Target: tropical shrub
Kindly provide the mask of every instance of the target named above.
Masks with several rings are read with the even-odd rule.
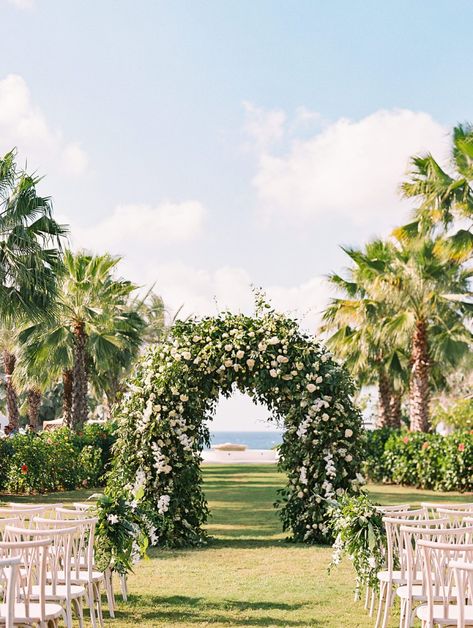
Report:
[[[384,427],[379,429],[371,430],[365,432],[365,449],[366,455],[363,467],[364,475],[374,482],[385,482],[389,477],[389,470],[386,466],[384,454],[386,443],[393,433],[398,435],[399,431],[388,427]]]
[[[384,451],[381,451],[380,443],[384,438],[384,434],[379,435],[378,440],[374,436],[367,440],[377,446],[367,447],[367,459],[365,463],[365,471],[369,479],[379,482],[381,469],[383,481],[426,489],[463,492],[473,490],[473,431],[459,431],[446,436],[434,433],[427,434],[417,432],[393,431],[384,444]]]
[[[50,432],[35,433],[31,432],[15,434],[12,438],[0,439],[0,488],[13,493],[40,493],[63,490],[69,490],[86,486],[99,486],[104,483],[106,470],[110,461],[112,444],[114,440],[113,426],[86,426],[79,436],[66,427]]]

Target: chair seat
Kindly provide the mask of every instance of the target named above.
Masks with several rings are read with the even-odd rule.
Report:
[[[411,591],[412,592],[411,599],[419,601],[425,601],[426,597],[422,585],[418,584],[412,586]],[[408,599],[408,589],[407,585],[402,585],[396,590],[396,594],[400,597],[404,599]],[[449,588],[449,593],[448,597],[452,600],[456,600],[456,587]],[[439,600],[446,598],[446,594],[441,597],[438,597]]]
[[[434,604],[433,609],[433,623],[436,624],[449,626],[456,625],[458,617],[458,607],[455,605],[450,605],[445,608],[443,605],[438,605]],[[468,605],[464,607],[464,626],[473,626],[473,605]],[[427,621],[428,617],[428,605],[422,605],[416,609],[417,617],[423,621]]]
[[[46,585],[45,590],[45,599],[50,601],[53,600],[67,600],[67,589],[66,585],[57,584],[53,593],[53,585]],[[85,596],[85,587],[78,585],[70,585],[70,594],[71,600]],[[33,586],[31,590],[31,599],[38,599],[40,588],[39,586]]]
[[[390,575],[390,571],[384,570],[377,573],[377,577],[380,582],[389,582],[391,578],[394,584],[405,584],[406,580],[406,575],[401,576],[401,571],[393,571]],[[414,581],[417,583],[422,583],[422,573],[418,572]],[[392,576],[392,578],[389,577]]]
[[[71,575],[71,583],[75,585],[83,585],[89,583],[89,577],[87,571],[79,571],[78,573],[72,570]],[[97,571],[93,571],[91,575],[92,577],[92,582],[96,583],[104,580],[104,573]],[[65,582],[65,576],[64,571],[58,571],[56,575],[57,581],[61,583]],[[46,578],[50,579],[52,574],[48,573]]]
[[[28,604],[28,608],[27,612],[24,603],[15,603],[14,608],[14,612],[15,624],[23,624],[30,625],[34,623],[39,623],[41,618],[40,611],[40,605],[33,603]],[[61,617],[63,614],[63,609],[59,604],[47,603],[45,606],[45,620],[47,621]],[[3,603],[0,607],[0,619],[4,619],[6,616],[7,607]]]

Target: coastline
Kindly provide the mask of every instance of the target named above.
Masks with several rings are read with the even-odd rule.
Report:
[[[253,464],[257,463],[266,464],[275,464],[278,460],[278,454],[276,450],[270,449],[249,449],[242,451],[224,451],[212,449],[202,451],[203,464]]]

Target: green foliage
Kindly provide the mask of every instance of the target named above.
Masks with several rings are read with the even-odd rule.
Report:
[[[50,432],[44,432],[38,435],[32,432],[15,434],[12,438],[0,439],[0,488],[13,493],[42,493],[63,490],[71,490],[79,487],[98,486],[104,483],[106,470],[109,464],[114,437],[113,426],[99,426],[91,425],[86,427],[83,434],[77,435],[66,427]]]
[[[385,532],[382,520],[382,514],[370,500],[365,493],[354,496],[344,495],[338,500],[332,503],[329,511],[331,518],[331,526],[335,539],[331,566],[338,565],[345,555],[352,561],[357,577],[357,588],[363,585],[378,589],[379,583],[377,576],[378,571],[383,567],[386,544]]]
[[[279,495],[280,514],[284,529],[290,532],[294,540],[312,543],[326,541],[330,536],[326,515],[326,499],[342,492],[355,490],[359,482],[357,475],[361,461],[361,417],[351,400],[353,385],[346,372],[316,340],[302,333],[296,321],[276,313],[264,304],[259,304],[259,315],[255,317],[225,313],[218,317],[176,322],[165,342],[145,353],[118,412],[119,433],[108,491],[127,498],[136,487],[137,476],[142,477],[145,498],[155,516],[160,544],[174,546],[195,545],[205,541],[204,525],[208,512],[201,480],[200,453],[208,437],[207,421],[213,414],[221,394],[227,397],[237,388],[268,407],[275,419],[285,424],[286,429],[280,450],[280,468],[288,474],[288,485]]]
[[[364,474],[373,482],[385,482],[389,477],[389,468],[387,468],[384,456],[385,446],[388,440],[393,433],[398,433],[399,431],[392,428],[385,427],[380,429],[370,430],[365,432],[365,459],[363,465]]]
[[[463,399],[459,400],[454,404],[446,409],[439,406],[435,412],[433,418],[433,424],[437,425],[442,422],[447,425],[458,430],[473,430],[473,398],[468,399]]]
[[[381,443],[387,434],[371,437],[371,442],[376,444],[368,448],[365,469],[369,478],[375,481],[379,480],[426,489],[463,492],[473,490],[473,431],[459,431],[446,436],[434,433],[429,434],[394,430],[385,442],[384,451],[381,452]]]

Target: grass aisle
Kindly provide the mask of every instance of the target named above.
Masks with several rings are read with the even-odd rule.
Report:
[[[277,515],[272,506],[278,488],[284,484],[284,478],[271,465],[239,466],[205,466],[205,487],[212,514],[208,527],[209,532],[215,539],[204,549],[174,551],[152,550],[151,559],[140,563],[129,581],[131,594],[127,605],[120,601],[116,621],[106,621],[106,625],[122,628],[146,626],[150,628],[167,627],[179,628],[205,626],[222,627],[239,626],[296,627],[322,626],[326,628],[365,627],[373,625],[360,604],[353,601],[354,579],[350,564],[345,563],[328,575],[327,568],[331,553],[330,548],[285,544]],[[383,503],[418,502],[425,499],[437,500],[460,499],[454,494],[444,494],[385,486],[372,486],[370,490],[376,500]],[[78,493],[47,496],[48,501],[78,500]],[[398,626],[396,613],[389,626]],[[15,501],[32,501],[26,496]],[[44,496],[35,499],[44,502]],[[84,491],[79,498],[87,497]]]

